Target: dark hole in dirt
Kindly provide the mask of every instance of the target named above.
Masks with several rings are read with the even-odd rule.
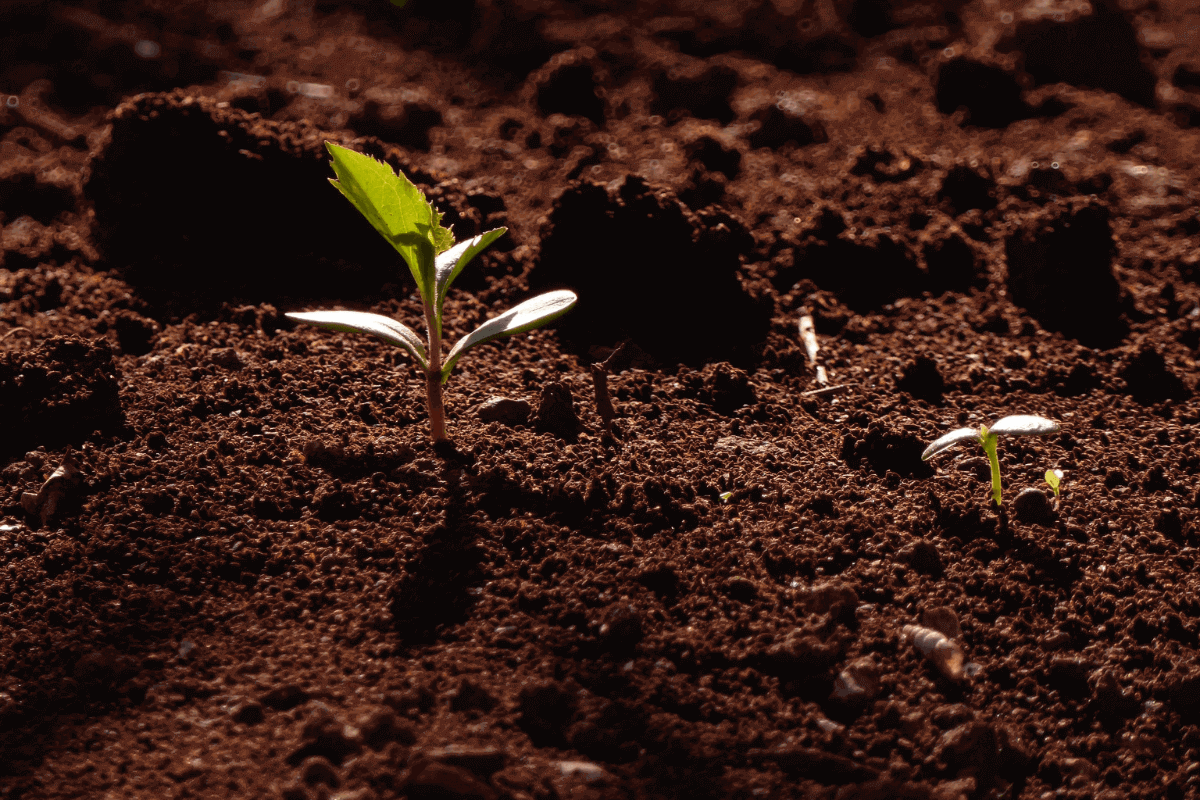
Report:
[[[1014,76],[1000,67],[964,58],[955,58],[943,64],[938,71],[935,91],[938,109],[944,114],[953,114],[961,108],[967,112],[964,122],[978,127],[1003,128],[1016,121],[1027,118],[1032,113],[1021,97],[1021,88]]]
[[[1119,286],[1112,270],[1113,244],[1108,212],[1105,207],[1082,201],[1054,206],[1035,216],[1005,240],[1008,269],[1007,286],[1013,302],[1023,307],[1046,329],[1059,331],[1090,346],[1112,346],[1125,335],[1126,327],[1120,317]]]
[[[654,83],[654,99],[651,107],[654,113],[665,116],[674,109],[685,109],[698,119],[714,119],[727,125],[734,119],[734,113],[730,105],[730,96],[737,84],[737,72],[728,67],[716,65],[708,67],[693,76],[676,72],[662,72],[655,76]]]
[[[596,79],[592,67],[585,63],[577,63],[560,67],[552,71],[546,80],[538,87],[537,96],[538,108],[547,116],[554,113],[560,113],[569,116],[581,116],[590,120],[599,127],[603,127],[605,123],[604,101],[597,93]]]
[[[1063,82],[1077,86],[1092,87],[1116,93],[1133,102],[1146,106],[1154,105],[1155,74],[1142,60],[1137,31],[1127,18],[1115,8],[1102,4],[1095,4],[1093,13],[1065,22],[1042,20],[1019,23],[1012,38],[999,42],[998,49],[1005,52],[1011,50],[1023,53],[1025,70],[1040,84]]]

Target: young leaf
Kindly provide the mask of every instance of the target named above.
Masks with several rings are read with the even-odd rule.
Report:
[[[440,225],[441,216],[426,199],[422,192],[402,173],[397,174],[386,163],[326,141],[337,178],[330,181],[399,253],[408,265],[423,298],[432,301],[435,278],[435,256],[453,244],[452,232]]]
[[[332,331],[366,333],[377,337],[391,344],[401,347],[410,353],[423,369],[428,368],[424,347],[419,337],[412,329],[400,322],[389,317],[370,313],[344,310],[328,310],[323,311],[296,313],[287,313],[286,317]]]
[[[1057,498],[1060,493],[1061,482],[1064,475],[1063,471],[1058,469],[1050,469],[1045,472],[1044,479],[1049,486]]]
[[[453,281],[465,266],[479,253],[506,232],[507,228],[501,227],[463,241],[439,254],[436,259],[436,283],[435,306],[440,324],[442,314],[442,308],[446,292]]]
[[[1058,423],[1035,415],[1015,415],[1002,418],[990,427],[990,431],[997,436],[1013,436],[1032,435],[1037,436],[1051,434],[1059,431],[1061,427]]]
[[[570,310],[577,300],[576,294],[568,290],[556,290],[539,295],[523,302],[506,312],[484,323],[458,341],[446,356],[442,369],[441,380],[445,382],[457,360],[467,349],[494,339],[527,331],[542,326]]]
[[[960,442],[971,440],[978,441],[980,437],[980,430],[976,428],[960,428],[943,435],[931,443],[923,452],[921,457],[923,461]]]

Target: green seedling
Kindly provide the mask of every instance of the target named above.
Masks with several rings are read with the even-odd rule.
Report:
[[[1044,480],[1051,488],[1057,502],[1060,498],[1061,484],[1064,474],[1062,470],[1056,469],[1050,469],[1045,472]]]
[[[992,498],[997,505],[1001,504],[1002,492],[1000,470],[997,451],[998,436],[1040,436],[1055,433],[1061,429],[1059,423],[1041,417],[1030,415],[1015,415],[1002,418],[989,427],[983,424],[978,428],[961,428],[946,434],[932,442],[922,453],[922,460],[927,460],[938,453],[960,442],[971,440],[978,442],[988,457],[991,474]]]
[[[398,252],[414,277],[422,301],[427,335],[424,344],[414,330],[391,317],[342,309],[286,314],[290,318],[328,330],[370,334],[407,351],[425,372],[427,403],[432,439],[436,442],[446,440],[442,388],[459,358],[466,350],[485,342],[538,328],[570,310],[577,300],[576,293],[566,290],[551,291],[531,298],[474,329],[443,355],[442,329],[444,301],[451,283],[472,259],[507,231],[503,226],[455,244],[451,230],[441,225],[442,215],[430,204],[422,192],[402,173],[395,173],[386,163],[326,141],[337,178],[330,181]]]

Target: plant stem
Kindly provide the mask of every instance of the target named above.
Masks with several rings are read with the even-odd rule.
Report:
[[[996,504],[1000,507],[1002,495],[1001,477],[997,451],[998,438],[994,435],[987,432],[986,427],[982,427],[980,442],[988,457],[991,473],[992,496]]]
[[[441,376],[442,357],[441,352],[441,336],[433,306],[427,302],[424,309],[428,334],[428,368],[426,376],[427,409],[430,422],[431,438],[434,443],[446,440],[445,424]]]

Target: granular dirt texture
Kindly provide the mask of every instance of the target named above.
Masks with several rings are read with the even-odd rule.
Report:
[[[0,8],[0,798],[270,798],[300,800],[639,798],[1104,798],[1200,798],[1200,455],[1200,287],[1200,81],[1195,10],[1180,2],[690,2],[189,0],[58,3],[21,0]],[[295,326],[286,312],[340,306],[419,323],[423,306],[396,254],[331,186],[326,140],[359,150],[403,171],[432,199],[460,239],[503,225],[508,231],[454,283],[442,326],[451,341],[539,290],[573,289],[579,304],[553,325],[471,351],[444,388],[450,442],[430,443],[423,377],[404,353],[374,339]],[[992,503],[988,458],[969,440],[922,462],[933,438],[1018,413],[1059,421],[1058,434],[1001,440],[1002,505]],[[1063,472],[1058,496],[1043,482],[1049,469]]]

